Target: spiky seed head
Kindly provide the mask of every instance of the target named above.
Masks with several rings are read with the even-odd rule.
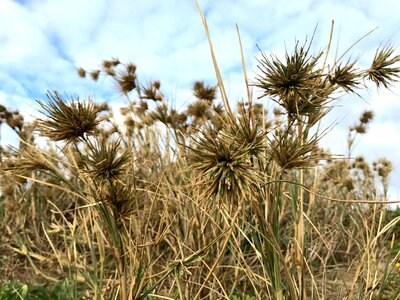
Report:
[[[125,70],[124,70],[118,75],[117,82],[120,90],[123,94],[127,94],[133,90],[137,87],[136,66],[132,64],[129,64],[125,66]]]
[[[379,89],[382,84],[385,88],[390,88],[394,82],[396,82],[400,76],[400,68],[393,65],[400,61],[400,55],[393,56],[395,49],[389,45],[385,47],[377,50],[374,58],[370,68],[366,72],[364,76],[375,83]]]
[[[314,166],[316,161],[318,161],[323,158],[318,150],[319,148],[318,144],[320,137],[316,135],[314,135],[306,141],[301,141],[305,139],[303,135],[299,136],[296,132],[291,132],[290,129],[278,130],[274,133],[274,137],[270,142],[270,155],[271,157],[283,171],[294,169],[302,169]]]
[[[119,65],[121,63],[119,59],[117,58],[112,58],[110,62],[111,62],[112,66],[115,67]]]
[[[351,167],[354,169],[358,169],[365,173],[366,174],[370,174],[371,172],[371,171],[370,167],[368,163],[363,156],[357,156],[354,161]]]
[[[190,164],[197,173],[198,183],[202,190],[204,198],[236,202],[242,200],[251,199],[262,180],[262,176],[258,170],[251,164],[251,145],[243,144],[238,143],[230,134],[223,133],[224,129],[217,131],[211,127],[207,126],[201,133],[199,137],[194,139],[194,147],[189,148],[190,152],[190,156],[189,160]]]
[[[6,119],[5,117],[6,123],[10,128],[11,128],[16,131],[21,131],[24,125],[24,120],[23,116],[18,113],[12,112],[14,113],[10,113],[6,114]]]
[[[187,115],[184,113],[180,113],[174,109],[171,109],[169,113],[168,119],[168,123],[174,128],[178,128],[184,125],[187,119]]]
[[[203,119],[208,118],[209,114],[210,106],[209,102],[202,100],[198,100],[193,103],[189,104],[187,108],[187,114],[197,119]]]
[[[168,122],[168,108],[166,104],[164,103],[160,105],[157,105],[155,109],[150,113],[150,115],[154,121],[159,121],[165,124],[169,123]]]
[[[386,178],[389,176],[393,169],[393,165],[392,162],[391,162],[385,158],[379,158],[378,160],[373,163],[373,168],[376,173],[377,171],[378,176],[383,177],[381,178]]]
[[[124,125],[128,128],[133,129],[135,126],[135,122],[131,117],[127,117],[124,122]]]
[[[159,91],[160,86],[159,82],[150,82],[147,87],[145,85],[142,89],[143,94],[142,98],[152,100],[157,102],[158,101],[162,101],[163,99],[163,95],[160,90]]]
[[[92,79],[92,80],[97,81],[99,77],[100,73],[100,70],[95,70],[91,72],[90,75]]]
[[[363,124],[367,124],[374,118],[374,114],[373,111],[364,111],[361,116],[360,119],[360,123]]]
[[[338,86],[347,92],[355,92],[355,89],[361,84],[360,80],[361,76],[361,73],[357,71],[357,69],[355,66],[356,61],[352,62],[349,61],[345,64],[340,64],[336,66],[332,74],[329,74],[328,77],[329,82],[334,86]]]
[[[104,60],[102,64],[103,68],[105,69],[109,69],[115,66],[114,65],[114,64],[112,60]]]
[[[97,109],[98,108],[100,112],[107,111],[111,110],[110,109],[110,108],[106,102],[104,102],[99,105],[97,105]]]
[[[134,190],[128,185],[121,183],[115,183],[106,186],[102,188],[103,193],[101,195],[104,199],[108,205],[110,205],[116,218],[119,223],[122,218],[130,214],[133,209],[135,203],[133,198]]]
[[[138,105],[135,108],[135,112],[138,114],[144,114],[147,110],[148,112],[149,107],[147,102],[145,101],[140,101]]]
[[[355,186],[355,183],[353,178],[349,177],[345,178],[344,178],[342,183],[343,187],[344,187],[349,191],[350,191],[354,190]]]
[[[355,158],[355,162],[358,163],[365,163],[365,158],[362,156],[358,156]]]
[[[196,81],[194,84],[193,88],[193,92],[194,96],[200,100],[204,100],[209,102],[213,102],[216,98],[216,86],[206,86],[203,81]]]
[[[125,65],[126,70],[127,72],[132,74],[135,73],[137,68],[135,64],[131,63],[129,63]]]
[[[95,179],[106,180],[113,180],[119,177],[126,171],[125,167],[130,159],[130,154],[126,151],[120,153],[120,140],[110,142],[105,140],[97,141],[92,145],[89,145],[89,152],[87,160],[88,170],[87,172]]]
[[[154,88],[158,90],[160,89],[161,85],[160,81],[155,81],[152,83]]]
[[[101,109],[97,106],[96,106],[91,98],[83,102],[78,98],[68,102],[56,91],[46,93],[48,100],[47,104],[39,100],[38,101],[43,110],[42,113],[48,118],[44,119],[39,119],[38,124],[39,132],[44,136],[49,138],[54,141],[65,141],[68,143],[74,143],[85,136],[93,134],[97,125],[101,122],[100,113]]]
[[[282,107],[290,118],[296,118],[299,116],[312,114],[316,111],[320,111],[321,107],[329,100],[328,96],[332,91],[324,85],[321,76],[321,72],[318,68],[318,62],[323,53],[321,52],[314,56],[309,54],[309,45],[307,49],[296,45],[294,53],[290,55],[286,52],[284,62],[275,56],[268,57],[262,51],[262,58],[258,67],[260,71],[256,78],[256,82],[254,85],[262,89],[264,93],[261,97],[268,96]]]
[[[361,134],[365,134],[367,132],[367,128],[366,128],[365,124],[359,124],[354,126],[353,125],[352,130],[354,130],[356,133]]]
[[[78,68],[77,72],[79,77],[84,78],[86,77],[86,70],[81,67],[79,68]]]

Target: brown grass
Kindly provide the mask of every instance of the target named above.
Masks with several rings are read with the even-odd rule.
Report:
[[[357,124],[348,129],[349,159],[335,159],[321,148],[318,124],[330,110],[339,93],[354,93],[363,86],[362,80],[370,80],[378,86],[388,87],[398,76],[397,57],[390,46],[378,51],[370,68],[364,71],[354,62],[335,62],[334,68],[327,68],[325,53],[311,53],[311,43],[305,43],[286,55],[284,60],[262,53],[259,62],[260,72],[252,84],[260,89],[261,100],[247,99],[234,113],[227,98],[214,53],[213,57],[222,104],[218,103],[216,87],[199,81],[192,86],[196,101],[180,112],[173,108],[161,91],[160,82],[140,85],[134,64],[123,64],[117,59],[104,61],[100,69],[89,72],[93,80],[106,75],[116,82],[119,91],[129,97],[129,105],[123,109],[124,124],[115,123],[108,107],[94,104],[91,100],[67,100],[56,92],[49,92],[49,102],[41,102],[44,118],[38,121],[36,129],[2,107],[0,117],[22,138],[19,149],[1,149],[1,195],[0,284],[12,279],[39,282],[66,280],[70,291],[66,297],[72,299],[84,294],[88,299],[269,299],[398,299],[400,275],[395,265],[399,258],[399,214],[386,209],[389,177],[392,168],[390,162],[381,158],[371,165],[362,158],[352,159],[353,141],[366,131],[373,114],[365,112]],[[42,149],[35,141],[36,134],[49,137],[49,145]],[[265,102],[273,100],[280,111],[273,115],[267,111]],[[206,20],[202,14],[203,23],[209,38]],[[78,69],[80,77],[86,74],[85,69]],[[251,88],[245,73],[246,90]]]

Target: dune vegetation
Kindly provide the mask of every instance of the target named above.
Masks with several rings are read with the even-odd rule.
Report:
[[[249,79],[243,63],[244,85],[248,97],[236,102],[228,98],[209,38],[217,78],[215,87],[198,80],[193,86],[193,102],[178,111],[164,94],[160,81],[141,83],[134,64],[121,62],[117,59],[106,60],[95,70],[78,69],[78,75],[84,80],[108,79],[114,81],[119,95],[125,98],[127,105],[120,110],[124,120],[119,120],[107,104],[49,91],[45,100],[39,100],[42,117],[33,123],[24,122],[23,116],[12,108],[0,106],[2,126],[10,126],[20,138],[19,147],[1,148],[0,249],[0,299],[330,299],[399,299],[400,289],[399,248],[400,210],[388,209],[388,189],[392,163],[380,157],[371,164],[362,156],[352,157],[354,141],[367,131],[374,112],[365,111],[347,133],[348,152],[339,157],[324,149],[320,139],[329,131],[320,124],[344,95],[358,92],[373,84],[380,88],[389,88],[398,78],[400,70],[396,65],[400,59],[392,46],[378,48],[369,68],[364,69],[354,60],[330,60],[330,44],[322,51],[312,52],[312,41],[300,42],[282,57],[260,52],[257,77]],[[47,144],[38,143],[38,136],[47,138]],[[207,37],[209,32],[203,17]]]

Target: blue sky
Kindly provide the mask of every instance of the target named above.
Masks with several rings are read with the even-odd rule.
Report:
[[[137,65],[139,78],[144,82],[154,79],[161,80],[163,93],[178,107],[193,100],[190,92],[192,83],[196,80],[204,80],[209,83],[216,83],[206,37],[193,0],[155,0],[151,1],[121,0],[26,0],[22,1],[0,0],[0,104],[19,110],[30,120],[37,116],[35,99],[44,99],[45,90],[56,89],[69,95],[92,96],[99,102],[106,100],[117,108],[123,104],[110,80],[101,80],[97,83],[77,78],[76,69],[81,66],[89,70],[95,69],[102,60],[117,57],[124,62],[132,62]],[[382,1],[368,0],[287,1],[249,0],[199,0],[199,4],[206,15],[220,68],[232,103],[245,96],[240,55],[235,24],[240,27],[249,76],[253,79],[257,68],[256,57],[260,57],[257,45],[265,52],[281,55],[286,48],[291,49],[296,39],[302,41],[318,27],[313,46],[315,50],[325,49],[329,38],[331,20],[335,19],[335,30],[333,40],[333,52],[342,53],[360,37],[373,29],[378,29],[353,47],[352,58],[359,57],[359,65],[366,68],[371,61],[378,46],[390,42],[396,47],[400,47],[400,2],[393,0]],[[375,118],[367,134],[358,140],[354,154],[363,153],[371,160],[384,156],[392,160],[396,170],[392,177],[391,198],[400,198],[400,109],[400,85],[396,84],[391,92],[374,88],[361,93],[364,99],[352,96],[342,98],[329,116],[327,123],[340,122],[326,137],[323,145],[338,154],[345,153],[347,128],[354,123],[364,109],[375,110]],[[12,143],[17,138],[3,125],[1,135],[2,143]]]

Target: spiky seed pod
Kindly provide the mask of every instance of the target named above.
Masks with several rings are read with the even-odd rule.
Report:
[[[104,102],[98,105],[96,105],[100,112],[109,111],[110,109],[110,108],[106,102]]]
[[[136,66],[132,64],[129,64],[125,66],[125,70],[121,72],[118,76],[117,80],[119,87],[120,91],[124,94],[127,94],[133,90],[137,87]]]
[[[253,116],[254,114],[255,119],[262,120],[262,118],[267,116],[268,113],[263,104],[259,103],[256,103],[251,106],[252,111]]]
[[[308,115],[312,114],[316,111],[320,111],[321,107],[328,101],[328,95],[333,91],[325,86],[321,78],[321,72],[316,65],[322,55],[322,51],[315,56],[309,55],[309,48],[300,47],[296,45],[294,53],[290,55],[286,53],[284,62],[275,56],[267,57],[262,51],[262,58],[258,67],[261,73],[257,75],[255,85],[265,91],[262,97],[267,96],[284,108],[285,112],[291,118],[303,115]]]
[[[162,101],[163,97],[163,94],[159,91],[160,86],[159,82],[151,82],[147,87],[143,87],[142,90],[143,95],[143,99],[147,99],[155,101]]]
[[[363,124],[360,124],[353,126],[351,129],[357,133],[360,134],[365,134],[367,130],[365,125]]]
[[[113,180],[117,178],[125,172],[125,165],[130,161],[130,156],[128,152],[124,152],[120,153],[120,140],[110,142],[103,140],[101,141],[96,141],[94,145],[89,145],[89,151],[87,161],[88,168],[87,172],[95,179],[106,180]]]
[[[131,188],[121,183],[117,183],[113,184],[108,184],[102,187],[101,191],[102,191],[101,195],[104,199],[113,209],[114,213],[117,213],[118,216],[125,211],[129,210],[127,206],[131,206],[133,201],[132,196],[132,192]]]
[[[188,115],[194,117],[194,118],[199,120],[202,119],[208,119],[210,116],[210,106],[209,102],[202,100],[198,100],[193,103],[189,104],[186,111]]]
[[[212,110],[218,115],[223,116],[225,112],[224,106],[220,103],[217,104],[212,106]]]
[[[209,102],[213,102],[216,98],[216,90],[217,92],[216,86],[206,86],[203,81],[196,81],[194,84],[193,88],[193,92],[194,96],[200,100],[208,101]]]
[[[135,122],[131,117],[127,117],[124,122],[124,124],[127,128],[132,129],[135,127]]]
[[[121,63],[119,59],[117,58],[112,58],[110,62],[111,62],[112,66],[115,67],[119,65]]]
[[[350,62],[350,61],[343,65],[341,64],[336,66],[332,74],[329,74],[328,77],[329,82],[334,86],[336,85],[341,88],[347,92],[355,92],[355,89],[362,83],[360,82],[361,74],[357,70],[355,66],[355,62]]]
[[[190,148],[190,156],[189,161],[194,170],[196,170],[198,177],[198,183],[203,192],[203,196],[208,199],[213,199],[215,196],[218,201],[223,200],[235,202],[242,200],[250,199],[256,192],[258,186],[262,180],[262,176],[258,170],[251,164],[251,145],[239,144],[228,136],[209,127],[202,131],[200,136],[194,140],[195,147]]]
[[[66,102],[57,91],[55,91],[46,93],[48,100],[47,104],[39,100],[38,101],[43,110],[42,112],[47,118],[43,120],[42,119],[38,121],[39,132],[44,136],[49,138],[54,141],[65,141],[68,143],[75,143],[86,135],[93,134],[96,127],[101,121],[99,107],[95,105],[91,98],[84,102],[81,102],[79,98]]]
[[[114,64],[112,60],[104,60],[102,64],[103,68],[105,69],[109,69],[115,66],[114,65]]]
[[[111,208],[116,221],[118,226],[121,226],[124,219],[129,217],[134,210],[139,210],[141,214],[146,215],[148,208],[146,204],[147,196],[146,192],[142,191],[138,191],[131,182],[121,181],[100,184],[95,194],[97,199],[101,199]]]
[[[135,64],[131,63],[129,63],[125,65],[125,68],[128,73],[134,73],[136,72],[136,68],[137,68]]]
[[[300,142],[305,136],[300,136],[293,132],[289,132],[288,130],[279,130],[274,135],[274,139],[270,143],[270,156],[275,161],[282,171],[294,169],[299,169],[308,168],[314,166],[316,161],[318,161],[324,157],[320,157],[318,144],[320,137],[314,135],[306,141]]]
[[[249,118],[248,110],[243,106],[241,111],[239,115],[238,122],[227,127],[227,132],[234,141],[241,145],[248,145],[249,154],[260,162],[265,162],[266,138],[266,132],[263,131],[261,118]]]
[[[24,120],[23,116],[18,114],[13,113],[8,115],[7,114],[6,121],[7,125],[14,130],[18,132],[20,132],[22,129],[24,124]]]
[[[354,161],[352,165],[353,170],[354,169],[358,169],[361,170],[364,174],[368,174],[367,175],[371,173],[371,171],[370,167],[368,163],[363,156],[357,156]]]
[[[354,190],[355,186],[354,179],[350,177],[346,177],[348,178],[344,178],[342,182],[343,187],[345,188],[349,191],[350,191]]]
[[[146,112],[149,109],[148,104],[146,101],[140,101],[139,105],[137,106],[136,106],[135,110],[138,114],[142,114]]]
[[[167,124],[168,122],[168,108],[166,104],[164,103],[160,105],[157,105],[155,109],[150,114],[150,116],[154,119],[152,120],[163,122],[161,123]]]
[[[79,77],[84,78],[86,77],[86,70],[81,67],[79,68],[78,68],[77,72]]]
[[[159,90],[161,86],[161,85],[160,81],[154,81],[152,84],[155,89]]]
[[[170,125],[174,128],[179,128],[179,126],[183,126],[187,119],[187,117],[185,113],[180,113],[175,110],[176,109],[171,109],[168,117],[168,121]]]
[[[376,173],[377,171],[378,176],[385,178],[386,178],[389,176],[393,169],[393,167],[392,163],[388,160],[384,158],[379,158],[377,161],[373,162],[373,168]]]
[[[355,164],[357,165],[366,163],[365,160],[366,159],[362,156],[357,156],[354,161]]]
[[[100,74],[100,70],[95,70],[91,72],[90,75],[93,80],[96,81],[98,80]]]
[[[363,124],[367,124],[374,118],[374,114],[373,111],[364,111],[361,116],[360,119],[360,123]]]
[[[372,81],[379,87],[382,85],[386,88],[390,88],[393,82],[397,81],[400,75],[400,68],[392,66],[400,61],[400,55],[393,56],[395,49],[389,45],[385,47],[377,50],[371,66],[365,73],[365,77]]]

